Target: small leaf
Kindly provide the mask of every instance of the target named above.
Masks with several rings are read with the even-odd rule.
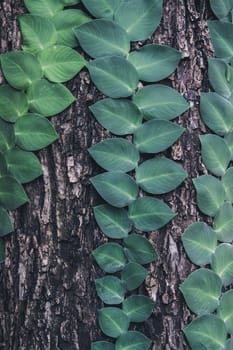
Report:
[[[134,133],[134,143],[137,148],[140,152],[147,153],[157,153],[161,152],[165,150],[173,144],[181,135],[185,129],[171,122],[164,120],[152,120],[142,124],[140,127],[138,127]]]
[[[120,208],[128,205],[133,202],[136,198],[138,194],[138,187],[133,179],[129,175],[119,172],[106,172],[91,178],[91,182],[97,191],[102,197],[103,199],[111,205]]]
[[[117,340],[115,346],[115,350],[131,350],[129,349],[138,350],[148,350],[151,344],[151,340],[144,335],[144,334],[137,331],[130,331],[121,335]]]
[[[118,135],[124,135],[133,133],[138,127],[142,122],[142,115],[141,113],[135,104],[128,100],[119,99],[115,100],[107,98],[100,101],[89,107],[91,111],[94,115],[97,120],[103,127],[107,129],[112,133]]]
[[[200,210],[205,214],[209,216],[215,216],[223,204],[225,197],[225,192],[224,188],[222,184],[219,180],[212,176],[208,175],[203,175],[193,180],[194,185],[197,193],[197,203]]]
[[[217,238],[216,234],[211,227],[209,227],[206,223],[202,222],[197,222],[190,225],[184,232],[182,236],[182,242],[184,246],[186,253],[191,261],[193,263],[197,265],[205,265],[211,263],[213,253],[214,253],[217,246]]]
[[[55,115],[61,112],[67,108],[71,103],[75,101],[74,97],[66,87],[61,84],[55,84],[51,83],[44,79],[37,81],[31,85],[28,91],[29,108],[31,112],[38,113],[47,117]]]
[[[101,18],[105,18],[112,19],[115,11],[119,5],[120,1],[121,0],[107,0],[109,1],[103,0],[82,0],[82,2],[87,9],[94,17]]]
[[[223,294],[220,300],[220,304],[217,310],[217,316],[223,320],[226,326],[228,333],[233,333],[233,311],[232,307],[233,301],[233,290],[231,290]]]
[[[228,133],[227,135],[225,135],[224,139],[228,147],[231,154],[231,160],[233,160],[233,132]]]
[[[28,104],[26,96],[23,91],[18,91],[12,88],[8,85],[4,85],[0,86],[0,117],[2,117],[5,121],[10,122],[14,122],[20,117],[26,113],[28,109]]]
[[[136,234],[132,234],[125,238],[124,239],[124,243],[126,255],[127,255],[129,260],[143,265],[146,264],[156,261],[158,257],[158,255],[155,249],[152,245],[147,239],[140,235]]]
[[[232,203],[233,203],[233,168],[231,167],[230,167],[223,176],[221,181],[225,190],[226,198],[224,198]]]
[[[2,239],[0,239],[0,263],[3,263],[5,259],[5,247],[4,240]]]
[[[10,176],[5,176],[0,178],[0,202],[2,206],[6,209],[11,210],[13,210],[28,202],[28,198],[21,184],[14,178]]]
[[[150,299],[150,298],[143,295],[133,295],[124,300],[123,305],[123,310],[126,314],[131,322],[143,322],[147,320],[150,316],[152,312],[155,305],[155,302]]]
[[[226,286],[230,285],[233,281],[233,246],[229,244],[225,243],[221,243],[217,248],[213,257],[211,266],[213,270],[221,279],[224,286]]]
[[[173,190],[179,186],[187,176],[186,172],[175,162],[169,159],[164,157],[165,158],[154,158],[146,161],[141,164],[136,170],[136,181],[142,189],[150,193],[155,194],[161,194],[169,192]]]
[[[104,57],[96,59],[88,63],[87,66],[92,80],[99,90],[107,96],[114,98],[118,98],[131,96],[136,88],[138,83],[138,75],[136,70],[133,65],[123,58],[115,56],[110,57]]]
[[[96,290],[99,297],[105,304],[119,304],[123,302],[126,291],[123,285],[123,282],[118,278],[114,276],[106,276],[102,278],[100,278],[95,280]]]
[[[105,272],[112,273],[119,271],[123,269],[126,263],[126,258],[124,254],[123,248],[119,244],[115,243],[106,243],[96,248],[92,253],[95,259],[98,264]]]
[[[224,58],[233,56],[233,38],[232,34],[233,28],[233,23],[221,22],[217,20],[210,20],[212,21],[208,21],[208,27],[210,31],[211,39],[214,47],[215,55],[220,58]]]
[[[54,16],[55,13],[62,10],[64,6],[63,2],[58,0],[24,0],[25,5],[30,13],[37,15],[40,15],[46,17],[50,17]]]
[[[111,238],[120,239],[126,237],[130,231],[132,227],[132,224],[128,217],[126,210],[113,207],[110,206],[106,204],[102,205],[101,205],[94,207],[94,213],[96,221],[100,228],[104,233],[107,236]]]
[[[7,211],[2,207],[0,207],[0,235],[1,237],[6,235],[13,231],[13,227],[11,221],[11,220]],[[1,257],[0,260],[1,262]]]
[[[102,332],[106,334],[106,335],[114,338],[118,338],[121,334],[126,332],[128,330],[129,324],[129,320],[127,316],[121,309],[114,307],[106,307],[101,309],[100,309],[98,313],[98,319]]]
[[[96,341],[98,342],[93,342],[91,345],[91,350],[115,350],[115,345],[112,343],[104,341]]]
[[[135,227],[140,230],[145,231],[150,231],[158,229],[162,227],[168,223],[175,215],[167,205],[162,201],[156,198],[150,197],[142,197],[135,200],[129,207],[129,217],[133,222]]]
[[[216,216],[215,215],[213,226],[215,231],[217,235],[218,240],[222,242],[231,242],[233,239],[233,229],[232,231],[233,223],[233,208],[231,203],[226,203],[223,204],[223,205],[220,209]]]
[[[226,168],[228,167],[231,157],[231,155],[227,145],[224,140],[224,139],[219,136],[210,134],[206,135],[204,135],[200,136],[200,138],[202,149],[202,158],[205,165],[207,169],[215,175],[218,176],[222,176],[226,172]]]
[[[221,59],[213,58],[209,58],[208,61],[208,74],[209,80],[213,88],[216,92],[218,94],[226,98],[230,97],[233,91],[233,68],[224,61]],[[227,79],[227,74],[228,70],[231,74],[230,79]],[[222,117],[223,119],[223,114]]]
[[[189,308],[195,313],[199,315],[207,314],[212,312],[216,309],[219,304],[219,300],[221,293],[221,289],[222,285],[221,280],[217,274],[210,270],[204,268],[200,268],[190,274],[180,287],[182,293]]]
[[[128,290],[131,291],[137,288],[142,284],[146,277],[148,273],[147,269],[146,269],[142,266],[139,264],[135,263],[131,262],[133,263],[128,263],[121,272],[121,278],[125,285]]]
[[[80,26],[74,28],[74,32],[81,46],[86,53],[91,57],[96,58],[106,56],[126,56],[130,50],[130,42],[129,38],[127,34],[123,28],[117,24],[109,20],[101,19],[96,19],[98,20],[93,20]]]
[[[227,334],[226,328],[224,322],[218,317],[214,315],[203,315],[205,316],[198,317],[191,322],[184,330],[185,335],[190,345],[192,350],[204,350],[208,349],[215,350],[223,349],[226,340]]]
[[[189,107],[188,103],[185,100],[176,90],[164,85],[158,84],[155,85],[151,84],[139,90],[133,97],[133,101],[142,112],[146,120],[147,119],[163,119],[168,120],[173,119],[186,111]]]
[[[121,138],[113,138],[102,141],[93,146],[88,150],[93,159],[104,169],[110,171],[118,171],[127,172],[134,169],[136,167],[139,160],[140,156],[138,151],[132,143],[125,139]]]
[[[134,65],[139,75],[139,79],[148,82],[154,82],[162,80],[168,76],[176,69],[179,62],[181,58],[181,53],[175,49],[165,45],[151,44],[141,47],[138,51],[133,51],[129,54],[128,61]]]
[[[232,0],[210,0],[211,9],[219,19],[221,19],[227,16],[232,9],[233,8],[233,4]]]
[[[146,40],[150,36],[151,36],[158,26],[160,22],[162,13],[163,0],[136,0],[129,0],[127,1],[122,1],[117,9],[115,13],[114,20],[121,26],[125,29],[129,36],[132,41]]]
[[[4,152],[3,153],[9,149],[13,148],[15,144],[15,141],[14,128],[12,124],[6,122],[0,118],[0,152]]]

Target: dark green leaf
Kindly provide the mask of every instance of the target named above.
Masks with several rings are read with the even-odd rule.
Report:
[[[20,117],[27,112],[28,108],[28,104],[26,96],[23,91],[18,91],[12,88],[8,85],[4,85],[0,86],[0,117],[2,117],[5,121],[10,122],[14,122]]]
[[[222,179],[222,183],[225,190],[226,198],[226,200],[231,202],[232,204],[233,202],[233,168],[231,167],[230,167],[223,176]]]
[[[7,175],[8,171],[8,167],[6,159],[5,153],[1,153],[0,151],[0,177]]]
[[[210,32],[211,37],[215,52],[215,55],[220,58],[224,58],[233,56],[233,38],[232,34],[233,30],[233,24],[231,23],[222,22],[215,20],[216,21],[211,20],[213,21],[208,21],[208,25]]]
[[[149,318],[152,312],[155,305],[155,302],[150,299],[150,298],[143,295],[133,295],[124,300],[123,305],[123,310],[127,315],[131,322],[142,322],[146,321],[147,318]]]
[[[217,310],[217,316],[221,318],[224,322],[226,326],[228,333],[229,333],[233,334],[233,311],[232,307],[233,301],[233,290],[231,290],[223,294],[220,300],[220,304]]]
[[[105,272],[112,273],[119,271],[123,269],[126,263],[126,258],[124,254],[123,248],[119,244],[115,243],[106,243],[96,248],[92,253],[94,257],[98,264]]]
[[[101,300],[106,304],[119,304],[123,302],[126,291],[126,290],[123,285],[123,282],[118,278],[114,276],[106,276],[102,278],[100,278],[95,280],[95,282],[97,293]]]
[[[4,152],[8,150],[9,149],[13,148],[15,144],[15,140],[14,129],[13,125],[4,121],[0,118],[0,152]]]
[[[143,265],[146,264],[156,261],[158,257],[158,255],[155,249],[149,241],[149,240],[138,234],[132,234],[125,238],[124,239],[124,243],[126,255],[127,255],[129,260]]]
[[[54,16],[55,13],[62,10],[64,6],[63,2],[58,0],[24,0],[24,3],[30,13],[37,15],[40,15],[46,17],[50,17]]]
[[[0,178],[0,202],[2,206],[6,209],[11,210],[13,210],[28,202],[28,198],[21,184],[14,178],[10,176],[5,176]]]
[[[115,345],[112,343],[104,341],[96,341],[98,342],[93,342],[91,345],[91,350],[115,350]]]
[[[5,247],[4,240],[2,239],[0,239],[0,263],[3,263],[5,259]]]
[[[223,205],[220,209],[216,216],[215,215],[213,226],[215,231],[217,235],[218,240],[222,242],[231,242],[233,239],[233,229],[232,231],[233,223],[233,208],[231,203],[226,202]]]
[[[13,227],[11,221],[11,220],[7,211],[2,207],[0,207],[0,236],[4,236],[8,234],[13,231]],[[1,257],[0,260],[1,262]]]
[[[114,338],[118,338],[121,334],[126,332],[128,330],[129,324],[129,320],[127,316],[121,309],[114,307],[106,307],[101,309],[100,309],[98,313],[98,319],[102,332],[106,334],[106,335]]]
[[[115,350],[131,350],[129,349],[136,350],[148,350],[151,344],[151,340],[144,335],[144,334],[137,331],[130,331],[121,335],[117,340],[115,346]]]
[[[128,290],[131,291],[137,288],[142,284],[146,277],[148,273],[147,269],[146,269],[142,266],[140,264],[134,263],[128,263],[124,268],[121,273],[121,278],[125,285]]]
[[[214,58],[209,58],[208,61],[208,72],[209,80],[213,88],[216,92],[224,97],[229,98],[231,95],[233,91],[233,68],[225,62],[223,60]],[[230,74],[229,78],[228,79],[229,72]]]
[[[233,281],[233,246],[229,244],[225,243],[221,243],[217,248],[213,257],[211,266],[213,270],[221,279],[224,286],[230,285]]]
[[[115,11],[119,5],[120,1],[121,0],[107,0],[109,1],[103,0],[82,0],[82,2],[84,5],[93,16],[99,18],[107,18],[112,19]]]

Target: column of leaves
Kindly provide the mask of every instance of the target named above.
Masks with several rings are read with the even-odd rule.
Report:
[[[40,162],[32,151],[36,151],[52,143],[58,136],[54,128],[47,118],[56,115],[68,107],[75,99],[68,89],[61,84],[76,75],[85,64],[85,60],[72,47],[77,46],[77,41],[71,28],[76,24],[88,22],[90,18],[81,11],[74,9],[64,10],[64,6],[72,5],[79,2],[75,0],[25,0],[25,4],[30,13],[18,17],[23,38],[23,51],[13,51],[0,55],[1,68],[7,83],[0,86],[0,237],[5,236],[13,230],[12,224],[7,211],[15,209],[27,202],[28,198],[21,184],[30,182],[42,174]],[[0,260],[4,259],[3,238],[0,242]]]
[[[108,274],[116,273],[116,276],[108,275],[96,280],[97,294],[107,306],[99,310],[98,319],[101,330],[108,336],[116,339],[115,343],[106,341],[99,341],[92,343],[91,350],[125,350],[131,348],[135,350],[147,350],[152,342],[140,332],[128,330],[131,322],[143,322],[150,316],[155,302],[143,295],[129,295],[130,292],[138,288],[147,276],[147,270],[142,266],[157,260],[157,254],[151,243],[142,235],[132,232],[134,228],[145,232],[160,229],[174,217],[174,213],[162,200],[147,195],[139,196],[139,190],[155,195],[160,195],[171,191],[181,184],[186,175],[180,165],[165,157],[157,156],[142,162],[141,153],[154,155],[168,149],[180,136],[185,129],[169,121],[188,109],[188,105],[182,96],[172,88],[159,84],[146,84],[159,81],[167,77],[176,69],[182,54],[173,48],[156,44],[145,45],[138,50],[130,51],[131,41],[145,40],[154,32],[160,21],[162,10],[162,1],[155,0],[99,1],[81,0],[92,15],[99,18],[75,28],[74,31],[81,46],[92,59],[86,64],[92,80],[99,90],[107,97],[89,107],[99,123],[113,134],[121,137],[107,139],[92,146],[89,150],[90,155],[106,171],[90,179],[100,196],[108,203],[96,206],[93,211],[97,222],[103,233],[112,240],[100,246],[94,250],[93,254],[98,265]],[[137,91],[139,81],[145,82],[146,86]]]
[[[200,136],[203,162],[211,174],[198,177],[193,181],[197,194],[197,204],[202,213],[213,218],[213,228],[202,222],[198,222],[189,226],[184,233],[182,239],[186,252],[192,262],[201,267],[190,275],[180,287],[188,306],[198,317],[192,321],[190,325],[185,328],[184,332],[193,350],[207,349],[216,350],[233,350],[233,291],[230,287],[233,281],[233,248],[232,244],[233,238],[233,168],[229,166],[233,158],[233,71],[232,67],[233,49],[233,26],[232,22],[233,0],[211,0],[210,3],[213,11],[219,20],[208,21],[208,23],[216,57],[208,59],[208,71],[210,83],[215,92],[201,93],[200,108],[201,116],[204,122],[213,133]]]

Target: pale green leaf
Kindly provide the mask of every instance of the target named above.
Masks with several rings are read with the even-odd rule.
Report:
[[[106,276],[95,280],[96,290],[99,297],[105,304],[110,304],[108,305],[115,304],[120,304],[123,302],[126,291],[126,290],[123,285],[123,282],[118,278],[114,276]]]
[[[100,327],[103,333],[113,338],[118,338],[121,334],[126,332],[128,330],[129,324],[129,320],[127,316],[121,309],[114,307],[107,307],[100,309],[98,312],[98,319]]]
[[[130,322],[142,322],[146,321],[147,318],[149,318],[152,312],[155,305],[155,302],[148,297],[147,297],[143,295],[132,295],[123,301],[122,308],[123,306],[123,310],[126,314],[130,320]]]
[[[0,178],[0,203],[4,208],[9,210],[13,210],[28,202],[28,198],[21,184],[14,178],[10,176],[5,176]]]
[[[135,262],[142,265],[150,263],[156,261],[158,257],[158,255],[155,249],[149,241],[144,237],[138,234],[130,234],[128,237],[124,238],[124,245],[125,249],[124,249],[127,256],[130,261]]]
[[[233,24],[231,23],[223,22],[215,20],[214,21],[212,20],[213,21],[208,21],[208,25],[210,32],[211,37],[215,52],[215,55],[220,58],[224,58],[233,56],[233,38],[232,34],[233,30]]]
[[[229,333],[233,334],[233,307],[232,309],[233,301],[233,290],[231,290],[223,294],[220,300],[220,304],[217,310],[217,316],[221,318],[224,322],[226,326],[228,333]]]
[[[217,235],[218,240],[222,242],[231,242],[233,239],[233,208],[231,203],[226,202],[223,205],[220,209],[216,216],[215,215],[213,226],[215,231]]]
[[[24,3],[30,13],[37,15],[40,15],[46,17],[50,17],[54,16],[57,12],[62,10],[64,6],[63,2],[60,0],[24,0]]]
[[[213,256],[212,262],[211,266],[213,270],[221,279],[224,286],[226,286],[230,285],[233,281],[233,248],[232,244],[222,243],[217,248]]]
[[[126,263],[126,258],[124,254],[123,248],[119,244],[115,243],[105,243],[94,250],[92,253],[97,263],[105,272],[112,273],[119,271],[123,269]]]
[[[115,346],[115,350],[148,350],[151,344],[151,340],[144,335],[143,333],[136,331],[130,331],[121,335],[117,340]]]
[[[1,118],[8,122],[14,122],[20,117],[26,113],[28,109],[28,102],[25,94],[23,91],[19,91],[12,88],[8,85],[1,85],[0,88],[0,116]]]
[[[131,291],[137,288],[142,284],[146,277],[148,273],[147,269],[144,268],[144,267],[137,263],[131,262],[132,263],[128,263],[121,272],[121,278],[125,285],[128,290]]]
[[[227,135],[225,135],[224,139],[228,147],[231,154],[231,160],[233,160],[233,132],[228,133]]]
[[[221,181],[225,190],[226,200],[231,202],[232,204],[233,202],[233,168],[231,167],[230,167],[223,176]]]

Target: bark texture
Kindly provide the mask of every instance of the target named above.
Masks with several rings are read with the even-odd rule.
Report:
[[[93,261],[91,253],[94,248],[104,242],[104,238],[93,219],[92,207],[101,201],[90,184],[89,178],[100,171],[88,155],[87,148],[110,135],[95,121],[87,107],[99,99],[100,94],[92,84],[85,70],[69,83],[68,87],[78,99],[68,110],[52,119],[60,138],[57,142],[39,153],[44,172],[44,176],[25,187],[31,202],[12,214],[14,221],[15,232],[6,239],[6,259],[0,270],[0,350],[90,350],[91,341],[103,338],[96,321],[96,313],[101,304],[95,293],[94,280],[102,274]],[[206,20],[210,14],[208,0],[164,0],[163,18],[159,28],[149,42],[154,42],[169,45],[183,51],[183,59],[175,73],[164,82],[174,87],[183,94],[192,107],[189,111],[177,119],[178,123],[186,128],[185,135],[165,154],[182,164],[190,176],[176,191],[162,197],[178,213],[174,220],[162,230],[150,233],[149,237],[156,247],[160,255],[158,262],[150,265],[150,274],[141,290],[147,292],[157,303],[154,313],[147,323],[136,327],[154,340],[152,350],[185,350],[189,348],[183,336],[182,329],[192,318],[178,289],[180,284],[194,267],[188,260],[181,245],[181,234],[190,223],[199,219],[200,215],[197,211],[194,190],[191,179],[199,174],[206,173],[200,158],[199,134],[205,131],[198,112],[200,90],[208,90],[207,69],[207,57],[213,55]],[[23,2],[18,0],[3,0],[0,4],[0,25],[1,52],[20,49],[20,35],[16,19],[18,15],[25,12]]]

